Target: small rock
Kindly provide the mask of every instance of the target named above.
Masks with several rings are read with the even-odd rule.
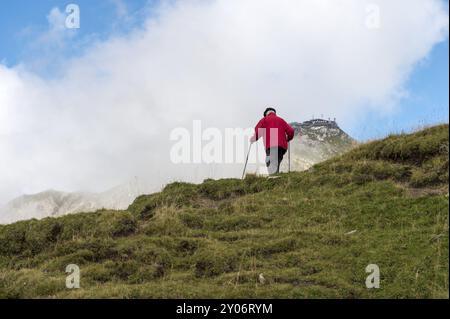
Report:
[[[260,273],[258,278],[261,285],[262,283],[262,285],[265,284],[266,280],[263,275],[264,274]]]
[[[158,278],[163,277],[165,275],[165,271],[164,266],[158,263],[154,263],[155,271],[155,276]]]

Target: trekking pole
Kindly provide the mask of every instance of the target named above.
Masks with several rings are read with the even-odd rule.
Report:
[[[249,147],[249,149],[247,153],[245,164],[242,176],[242,179],[244,179],[245,175],[246,168],[248,161],[249,156],[251,148],[253,143],[251,143]]]
[[[290,147],[290,140],[288,143],[288,171],[290,174],[290,159],[291,161],[290,150],[291,150]]]

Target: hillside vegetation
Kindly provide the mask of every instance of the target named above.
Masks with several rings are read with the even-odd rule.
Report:
[[[70,215],[54,219],[34,220],[0,226],[0,297],[19,298],[242,298],[448,298],[449,285],[448,216],[448,125],[441,125],[411,134],[397,135],[363,145],[343,155],[314,166],[309,171],[284,174],[272,179],[249,176],[244,179],[206,180],[203,184],[172,183],[159,193],[139,197],[126,211],[107,211]],[[68,264],[78,264],[81,270],[81,289],[65,288],[65,269]],[[378,264],[381,274],[381,288],[366,289],[366,267],[370,264]]]

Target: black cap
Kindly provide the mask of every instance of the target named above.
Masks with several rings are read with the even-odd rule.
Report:
[[[268,108],[264,111],[264,118],[266,116],[268,112],[272,111],[276,113],[276,110],[273,108],[270,107]]]

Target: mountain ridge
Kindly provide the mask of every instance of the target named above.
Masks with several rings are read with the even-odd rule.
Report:
[[[101,193],[87,192],[65,192],[54,190],[49,190],[34,194],[26,194],[18,197],[9,202],[2,208],[0,208],[0,223],[7,223],[34,218],[41,219],[47,217],[56,217],[74,213],[95,211],[101,209],[126,209],[136,197],[142,194],[141,189],[137,180],[132,181],[115,187]]]
[[[89,212],[101,209],[111,209],[116,210],[125,209],[132,203],[133,199],[142,194],[144,189],[136,179],[130,182],[100,193],[86,192],[63,192],[55,190],[50,190],[34,194],[20,196],[7,203],[4,207],[0,207],[0,223],[7,223],[34,218],[41,219],[47,217],[53,217],[82,212]],[[294,140],[290,142],[291,148],[291,171],[302,171],[308,169],[315,164],[347,151],[356,145],[356,141],[339,128],[336,122],[319,119],[299,123],[295,122],[291,123],[296,132]],[[287,172],[287,159],[281,164],[281,169]]]

